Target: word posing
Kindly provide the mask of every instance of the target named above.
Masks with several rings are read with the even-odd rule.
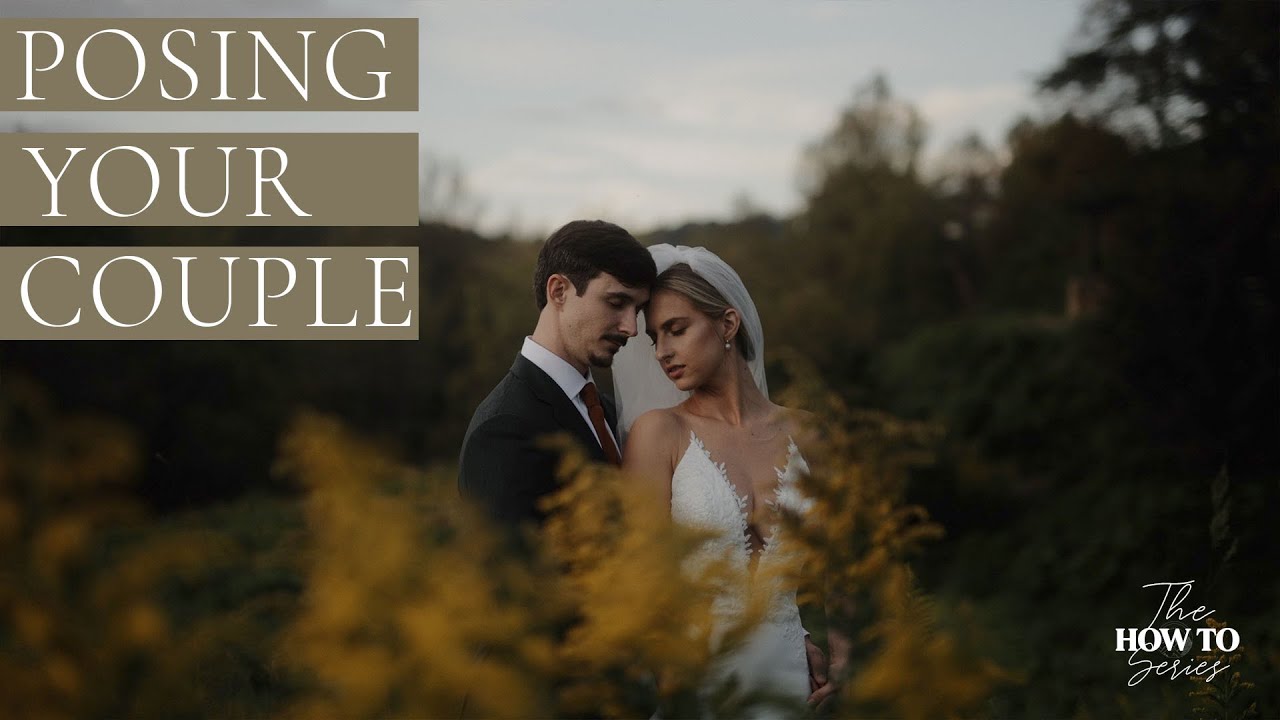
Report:
[[[146,48],[132,32],[109,26],[93,33],[80,42],[74,53],[75,76],[81,91],[99,101],[116,101],[125,99],[138,90],[149,73],[148,60],[158,49],[164,62],[186,75],[186,87],[176,95],[162,79],[158,81],[161,98],[170,101],[183,101],[192,98],[200,88],[200,73],[179,55],[198,47],[197,34],[188,28],[175,28],[164,34],[159,48]],[[263,53],[278,68],[302,100],[309,100],[312,68],[311,39],[315,30],[297,30],[296,34],[301,38],[302,58],[293,68],[262,31],[251,30],[246,33],[252,48],[253,68],[252,76],[253,92],[247,100],[260,101],[267,99],[261,92],[260,73]],[[25,39],[24,92],[19,101],[38,101],[46,99],[37,93],[37,74],[47,73],[58,67],[69,53],[61,34],[50,30],[19,30]],[[94,44],[124,43],[132,59],[131,84],[124,93],[107,94],[91,79],[86,55]],[[380,48],[386,49],[386,39],[382,31],[366,28],[355,28],[333,39],[324,53],[324,78],[331,89],[339,95],[353,101],[374,101],[386,98],[387,70],[367,72],[377,78],[377,90],[370,94],[356,94],[342,84],[335,69],[335,56],[341,43],[352,35],[366,35],[375,38]],[[246,36],[233,30],[213,30],[204,41],[217,43],[217,93],[208,99],[216,101],[236,101],[229,87],[232,74],[228,69],[228,57],[236,52],[235,41]],[[118,68],[99,69],[112,81],[119,81]],[[366,45],[359,50],[369,52]]]

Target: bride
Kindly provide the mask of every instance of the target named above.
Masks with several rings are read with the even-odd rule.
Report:
[[[783,570],[793,559],[775,540],[777,506],[803,511],[805,503],[794,484],[798,475],[809,471],[794,439],[802,433],[802,414],[769,401],[764,370],[762,327],[754,304],[737,273],[717,256],[704,248],[650,246],[659,273],[640,325],[652,343],[629,342],[615,358],[613,374],[622,430],[625,434],[624,469],[651,488],[660,501],[669,503],[673,521],[712,532],[713,536],[699,551],[704,561],[725,557],[743,578]],[[719,680],[735,675],[738,687],[817,705],[837,690],[834,682],[826,684],[822,656],[803,630],[794,590],[777,591],[763,620],[715,673]],[[713,607],[718,631],[727,630],[746,611],[742,593],[723,592]],[[832,677],[838,677],[847,655],[848,642],[833,631],[828,637],[833,651]]]

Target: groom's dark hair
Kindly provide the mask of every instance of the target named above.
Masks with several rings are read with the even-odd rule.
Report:
[[[551,234],[540,249],[534,273],[533,284],[538,309],[542,310],[547,305],[546,286],[548,278],[553,274],[565,275],[575,287],[577,295],[582,295],[590,281],[603,272],[612,275],[625,285],[632,287],[650,287],[656,278],[656,266],[650,253],[626,230],[615,224],[600,220],[577,220],[566,224]]]

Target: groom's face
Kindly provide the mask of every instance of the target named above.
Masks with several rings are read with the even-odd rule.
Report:
[[[565,350],[570,354],[575,365],[607,368],[611,366],[615,355],[628,340],[637,334],[637,315],[649,299],[649,290],[625,285],[609,273],[601,273],[587,283],[585,291],[579,296],[575,288],[566,293],[560,315],[561,333],[565,343]]]

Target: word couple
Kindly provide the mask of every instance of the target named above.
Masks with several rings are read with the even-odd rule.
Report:
[[[538,499],[555,491],[556,455],[537,444],[538,438],[556,432],[569,433],[594,460],[620,465],[629,481],[641,483],[670,508],[673,521],[709,532],[696,558],[729,558],[747,576],[796,562],[774,539],[779,506],[803,513],[806,502],[793,485],[808,468],[797,441],[803,442],[803,413],[770,402],[764,368],[764,337],[757,309],[737,272],[707,249],[658,245],[646,248],[622,227],[599,220],[571,222],[552,233],[539,252],[532,285],[540,314],[532,334],[525,339],[510,370],[476,410],[462,444],[459,489],[505,527],[542,522]],[[739,687],[818,704],[834,693],[848,652],[847,639],[830,632],[831,666],[803,629],[794,591],[776,592],[769,611],[747,640],[732,651],[715,673],[721,680],[735,675]],[[724,591],[712,606],[717,627],[730,627],[745,611],[744,594]],[[613,398],[597,390],[590,368],[613,368]]]

